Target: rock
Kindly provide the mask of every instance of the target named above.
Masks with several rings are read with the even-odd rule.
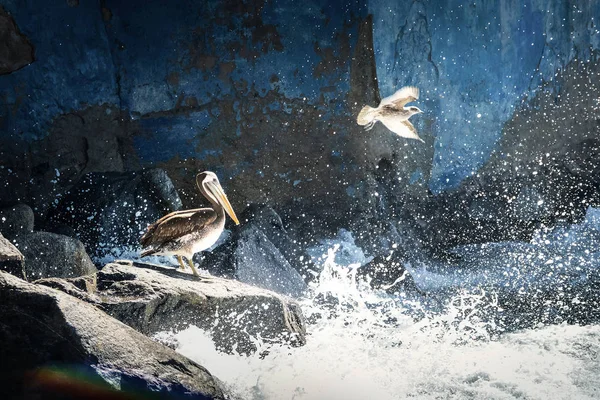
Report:
[[[87,253],[84,246],[79,240],[66,236],[48,232],[32,232],[34,233],[22,234],[15,238],[14,242],[17,247],[25,257],[25,268],[28,279],[32,280],[36,279],[52,277],[62,277],[66,278],[77,277],[90,274],[95,273],[97,270]]]
[[[0,7],[0,75],[11,73],[22,68],[27,65],[31,64],[34,60],[34,51],[33,47],[27,38],[20,31],[11,15],[6,12],[3,7]]]
[[[302,295],[306,288],[306,281],[314,276],[308,272],[316,269],[309,256],[300,245],[289,236],[284,227],[281,219],[274,209],[264,204],[251,204],[240,214],[241,226],[232,228],[232,234],[226,242],[209,253],[201,261],[201,267],[216,275],[235,279],[286,295],[297,297]]]
[[[33,232],[34,226],[34,214],[32,208],[25,204],[17,204],[17,205],[0,210],[0,232],[6,237],[10,239],[22,233],[29,233]]]
[[[388,256],[378,256],[366,264],[358,268],[357,273],[357,278],[366,278],[373,289],[382,289],[390,293],[402,293],[425,295],[425,293],[418,288],[413,278],[404,266],[404,260],[395,252]]]
[[[4,394],[12,394],[14,398],[82,398],[93,394],[103,394],[107,398],[116,398],[120,396],[114,389],[122,390],[130,395],[155,396],[159,394],[198,399],[224,399],[225,395],[217,382],[206,369],[172,350],[150,339],[92,306],[54,289],[25,282],[6,273],[0,271],[0,338],[0,359],[3,367],[0,376],[0,385]],[[85,395],[78,397],[74,394],[76,390],[84,391]]]
[[[24,257],[14,245],[0,234],[0,269],[16,276],[22,279],[27,279],[25,269]]]
[[[217,348],[229,352],[250,353],[256,350],[255,342],[260,338],[268,343],[283,342],[296,346],[305,344],[305,328],[303,315],[297,303],[275,293],[234,281],[216,277],[205,277],[197,278],[173,269],[144,263],[119,262],[106,265],[97,275],[96,287],[89,285],[86,291],[79,289],[88,284],[76,280],[44,279],[37,283],[56,288],[99,306],[109,314],[146,335],[150,335],[167,330],[182,330],[193,324],[211,333]]]
[[[84,176],[64,197],[55,208],[49,212],[49,224],[51,230],[59,230],[72,229],[88,250],[92,258],[96,259],[110,253],[111,249],[129,246],[138,248],[140,236],[145,232],[147,226],[166,214],[181,208],[181,200],[171,181],[165,172],[159,168],[141,171],[121,173],[91,173]]]
[[[229,278],[294,297],[301,297],[307,286],[301,275],[294,269],[283,255],[268,238],[265,233],[254,225],[250,224],[242,227],[234,233],[229,241],[207,254],[200,267],[207,270],[212,274]]]
[[[241,213],[240,217],[246,227],[253,226],[262,231],[268,239],[279,251],[293,268],[306,279],[312,275],[306,273],[310,270],[317,270],[312,262],[310,257],[301,245],[296,240],[292,239],[286,230],[280,217],[272,207],[264,204],[251,204]]]

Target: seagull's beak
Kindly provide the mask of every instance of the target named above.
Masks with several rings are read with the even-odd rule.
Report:
[[[231,218],[235,223],[237,225],[239,225],[239,221],[231,205],[220,184],[211,182],[207,184],[207,185],[215,197]]]

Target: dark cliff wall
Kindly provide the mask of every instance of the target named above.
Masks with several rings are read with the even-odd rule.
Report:
[[[358,171],[365,162],[360,142],[349,136],[362,131],[353,123],[351,102],[365,102],[363,92],[350,91],[352,63],[361,71],[363,62],[353,58],[359,36],[372,34],[365,6],[359,2],[229,1],[187,2],[105,1],[75,1],[35,2],[2,1],[2,5],[36,49],[36,60],[28,66],[1,78],[0,132],[2,162],[3,202],[26,201],[42,214],[50,203],[85,172],[128,170],[157,165],[166,169],[182,192],[186,206],[198,201],[193,178],[198,170],[211,169],[219,174],[236,208],[243,208],[249,202],[267,202],[281,209],[314,204],[329,210],[350,210],[356,200],[346,192],[349,186],[363,183]],[[368,83],[358,79],[365,90],[375,91],[373,75]]]
[[[85,172],[132,170],[154,165],[165,168],[181,192],[185,207],[199,202],[192,178],[198,170],[211,169],[219,174],[236,210],[251,202],[266,202],[299,223],[302,215],[317,215],[316,226],[326,217],[333,227],[348,224],[348,214],[384,218],[411,199],[432,201],[429,193],[459,187],[459,191],[470,194],[477,174],[512,183],[514,169],[505,156],[516,148],[534,148],[538,130],[546,147],[592,149],[598,129],[598,109],[592,89],[585,91],[586,102],[568,102],[564,105],[585,107],[586,123],[542,124],[549,102],[541,99],[566,93],[583,97],[576,85],[584,85],[583,74],[593,81],[599,43],[600,0],[580,3],[498,0],[393,2],[378,0],[341,2],[319,1],[265,0],[192,2],[91,0],[38,1],[0,0],[2,22],[0,36],[16,38],[0,55],[14,61],[0,78],[0,203],[29,202],[41,216],[64,191]],[[420,86],[422,95],[418,105],[427,112],[414,120],[426,144],[399,138],[380,126],[366,134],[353,122],[362,104],[375,105],[379,98],[406,84]],[[419,212],[418,201],[405,209]],[[478,188],[492,179],[481,178]]]
[[[520,108],[529,108],[529,101],[552,80],[557,72],[562,70],[575,60],[595,63],[594,51],[600,50],[600,1],[532,0],[478,0],[467,2],[460,0],[431,1],[419,0],[394,4],[386,0],[369,0],[369,12],[374,15],[374,37],[379,83],[382,96],[388,95],[398,86],[408,83],[418,85],[424,95],[420,102],[432,123],[423,136],[431,135],[435,140],[431,178],[425,173],[424,178],[435,192],[457,187],[464,179],[475,174],[495,150],[506,123]]]

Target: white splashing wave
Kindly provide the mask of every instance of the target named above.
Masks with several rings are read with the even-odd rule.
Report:
[[[335,399],[478,399],[595,399],[600,391],[600,377],[596,372],[600,366],[600,326],[551,326],[497,336],[502,327],[494,327],[485,313],[498,311],[492,297],[481,291],[461,291],[452,297],[443,313],[433,311],[414,300],[393,298],[370,290],[355,279],[356,265],[341,266],[335,263],[335,252],[339,249],[335,246],[328,252],[319,281],[312,286],[311,296],[300,303],[309,322],[307,344],[301,348],[269,347],[267,357],[259,357],[260,351],[249,357],[217,353],[207,334],[194,327],[178,333],[179,351],[203,365],[245,399],[302,399],[310,400]]]
[[[256,343],[259,351],[250,357],[219,353],[208,334],[193,326],[176,334],[163,334],[168,340],[178,344],[178,351],[204,366],[242,398],[254,400],[271,399],[319,400],[400,399],[554,399],[583,400],[600,398],[600,327],[559,324],[509,331],[499,324],[497,316],[504,313],[494,291],[499,288],[520,292],[549,291],[577,283],[600,266],[600,211],[590,208],[586,218],[581,224],[539,232],[530,243],[512,242],[456,248],[462,259],[460,266],[406,265],[419,286],[432,294],[437,302],[408,296],[396,297],[371,289],[364,283],[356,280],[356,268],[370,260],[354,243],[349,232],[341,232],[335,240],[324,242],[310,252],[313,259],[323,266],[319,279],[310,285],[310,294],[299,302],[308,322],[307,345],[297,348]]]

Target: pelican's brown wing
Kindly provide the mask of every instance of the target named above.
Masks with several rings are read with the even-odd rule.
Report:
[[[173,212],[163,217],[148,227],[147,232],[141,237],[140,242],[143,247],[154,247],[178,238],[192,232],[201,230],[216,220],[218,214],[211,208],[202,208],[198,209],[186,210]]]
[[[416,100],[419,98],[419,89],[415,87],[411,86],[407,86],[400,89],[393,94],[381,100],[379,107],[385,106],[385,105],[400,109],[404,107],[406,104]]]

